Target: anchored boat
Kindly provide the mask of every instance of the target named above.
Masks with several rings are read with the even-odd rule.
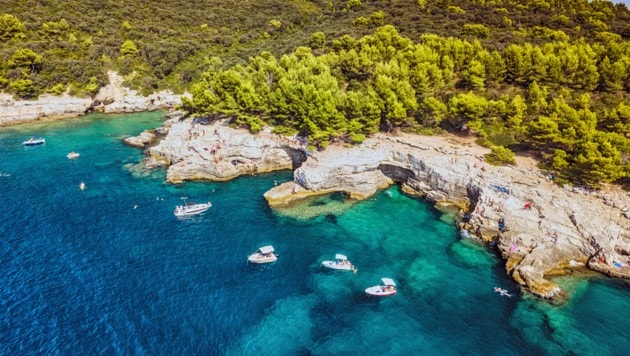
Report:
[[[45,139],[42,137],[32,137],[22,143],[26,146],[31,146],[40,145],[45,143]]]
[[[390,278],[381,278],[382,284],[380,285],[370,287],[365,290],[366,294],[372,296],[383,297],[392,296],[396,294],[396,285],[394,281]]]
[[[212,205],[211,202],[197,204],[195,203],[187,203],[186,200],[188,198],[183,198],[186,204],[177,206],[174,211],[174,215],[178,217],[182,217],[194,215],[202,213],[209,209]]]
[[[335,254],[335,261],[324,261],[320,264],[324,267],[332,269],[339,270],[353,271],[356,273],[357,270],[353,264],[349,261],[345,255],[339,254]]]
[[[274,248],[270,245],[264,246],[259,248],[256,252],[248,256],[248,261],[252,263],[262,264],[263,263],[268,263],[277,261],[278,255],[274,253]]]

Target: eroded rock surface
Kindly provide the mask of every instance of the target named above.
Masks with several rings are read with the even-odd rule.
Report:
[[[156,137],[156,130],[145,130],[139,135],[126,138],[122,141],[127,145],[138,148],[145,148],[146,145],[154,141]]]
[[[630,278],[630,221],[624,214],[630,205],[628,194],[617,190],[594,193],[557,186],[527,158],[520,158],[516,167],[495,167],[483,163],[484,148],[453,143],[442,137],[425,137],[406,135],[395,137],[379,135],[359,146],[350,148],[333,147],[310,158],[294,173],[295,181],[271,190],[264,195],[272,206],[279,206],[318,192],[342,191],[355,198],[365,198],[392,181],[400,182],[407,193],[423,197],[437,204],[456,206],[469,213],[461,227],[486,241],[494,240],[502,256],[507,260],[506,270],[515,280],[535,294],[548,298],[559,298],[562,290],[546,278],[588,268],[619,277]],[[288,189],[291,184],[299,184],[298,188]]]
[[[7,126],[43,119],[50,119],[72,117],[83,115],[90,107],[92,103],[92,99],[85,99],[68,96],[56,96],[46,95],[42,96],[37,100],[24,101],[16,100],[10,95],[0,93],[0,126]]]
[[[296,168],[305,158],[305,154],[300,148],[299,144],[289,139],[283,139],[276,135],[268,134],[253,135],[244,130],[237,130],[221,124],[207,125],[197,124],[191,119],[182,120],[176,119],[166,121],[165,126],[168,130],[167,136],[157,145],[148,149],[147,153],[149,157],[160,163],[168,166],[167,181],[174,183],[178,183],[188,180],[199,180],[226,181],[241,175],[254,174]]]
[[[181,104],[181,95],[176,95],[169,91],[164,91],[152,94],[147,97],[140,95],[135,91],[123,86],[123,78],[114,72],[108,72],[110,83],[101,89],[94,99],[73,97],[68,95],[57,96],[49,95],[44,95],[36,100],[15,100],[11,95],[0,93],[0,127],[41,120],[52,120],[56,119],[81,116],[90,111],[98,111],[108,113],[122,113],[148,111],[171,108]]]

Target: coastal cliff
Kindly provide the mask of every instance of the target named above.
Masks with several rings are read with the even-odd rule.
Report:
[[[111,113],[123,113],[147,111],[174,107],[181,104],[181,95],[176,95],[169,91],[164,91],[152,94],[146,97],[138,94],[135,90],[123,87],[123,78],[113,71],[108,72],[110,83],[101,89],[94,99],[73,97],[68,95],[57,96],[45,95],[36,100],[16,100],[10,95],[0,93],[0,126],[7,126],[40,120],[52,120],[62,118],[81,116],[92,111]]]
[[[627,193],[616,189],[592,191],[570,187],[559,187],[536,167],[534,159],[518,156],[516,166],[497,167],[486,164],[482,159],[489,150],[458,138],[378,134],[365,141],[362,145],[349,147],[332,145],[324,151],[311,153],[304,149],[298,140],[265,132],[255,135],[217,123],[210,125],[197,124],[193,119],[182,120],[175,118],[166,122],[162,130],[165,135],[159,143],[146,151],[149,161],[168,166],[167,179],[172,183],[200,179],[223,181],[242,175],[294,168],[294,181],[281,184],[264,194],[271,207],[282,207],[309,196],[341,192],[354,199],[363,199],[396,182],[406,193],[423,198],[437,205],[459,211],[462,236],[476,237],[495,245],[506,262],[506,270],[518,283],[535,294],[545,298],[560,299],[564,297],[560,288],[551,281],[551,277],[590,269],[617,277],[630,278],[630,200]]]
[[[178,117],[167,121],[160,130],[167,135],[159,143],[146,151],[151,164],[168,165],[167,180],[172,183],[180,183],[185,181],[202,179],[216,181],[226,181],[245,174],[255,174],[280,170],[295,169],[305,158],[305,153],[301,151],[298,143],[290,139],[279,140],[279,136],[266,133],[258,135],[251,135],[247,131],[234,129],[221,124],[209,125],[198,124],[191,119],[181,121]]]

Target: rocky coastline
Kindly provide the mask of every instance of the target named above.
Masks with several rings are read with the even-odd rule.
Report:
[[[181,104],[181,95],[176,95],[169,91],[164,91],[152,94],[146,97],[139,94],[135,91],[123,86],[123,78],[111,70],[108,74],[110,83],[99,90],[98,94],[93,98],[80,98],[67,95],[58,96],[44,95],[36,100],[15,100],[11,95],[0,93],[0,127],[36,121],[48,121],[65,118],[82,116],[89,112],[122,113],[149,111],[171,108]]]
[[[506,272],[525,289],[543,298],[562,300],[567,296],[551,279],[556,276],[591,270],[615,277],[630,278],[630,199],[627,193],[615,188],[593,191],[568,186],[558,187],[546,173],[536,168],[534,159],[518,156],[516,166],[494,167],[482,161],[488,150],[469,141],[454,137],[430,137],[404,134],[396,136],[377,134],[357,146],[332,146],[321,152],[309,152],[298,138],[279,136],[267,129],[256,135],[227,126],[225,122],[201,124],[190,118],[175,117],[166,121],[155,142],[146,149],[147,166],[162,165],[167,166],[167,180],[172,183],[194,180],[226,181],[238,176],[290,169],[294,169],[294,180],[280,184],[263,195],[271,207],[283,207],[310,196],[342,192],[352,199],[361,200],[392,184],[400,184],[405,193],[422,198],[439,206],[459,211],[459,226],[464,237],[476,238],[486,243],[492,243],[506,262]]]

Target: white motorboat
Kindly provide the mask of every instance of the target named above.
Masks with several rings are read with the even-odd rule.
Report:
[[[380,285],[370,287],[365,290],[366,294],[373,296],[383,297],[392,296],[396,294],[396,285],[394,281],[390,278],[381,278],[382,284]]]
[[[23,142],[23,145],[27,146],[31,146],[40,145],[45,143],[45,139],[41,137],[32,137],[28,139],[29,140]]]
[[[269,245],[265,246],[259,248],[256,252],[248,256],[248,261],[254,263],[260,264],[264,263],[268,263],[277,261],[278,255],[274,253],[274,248]]]
[[[186,203],[185,198],[183,198],[186,204],[177,206],[174,211],[174,215],[178,217],[182,217],[194,215],[202,213],[209,209],[212,205],[211,202],[197,204],[195,203]]]
[[[79,157],[80,155],[80,154],[73,151],[71,151],[71,152],[67,154],[67,158],[70,159],[75,159]]]
[[[353,264],[349,261],[345,255],[339,254],[335,254],[335,261],[324,261],[320,264],[324,267],[332,269],[339,270],[353,271],[356,273],[357,270]]]

